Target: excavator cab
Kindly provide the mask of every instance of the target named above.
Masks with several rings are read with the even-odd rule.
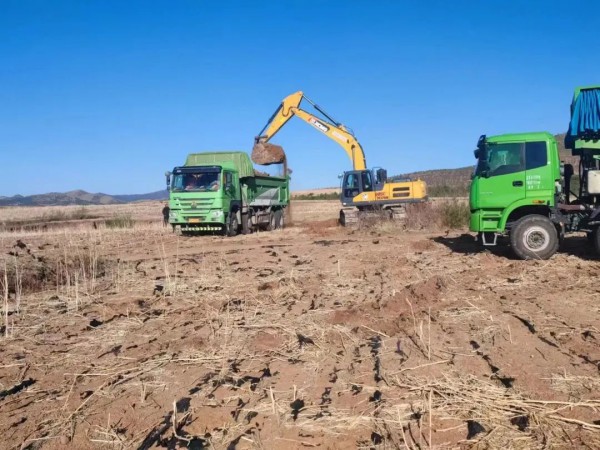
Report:
[[[351,203],[353,198],[364,192],[378,191],[382,191],[387,181],[387,171],[382,168],[375,168],[371,170],[358,170],[345,172],[342,177],[342,201],[344,204]]]
[[[358,170],[345,172],[342,179],[341,196],[341,200],[344,205],[349,205],[354,203],[354,198],[362,193],[368,192],[377,191],[381,182],[378,173],[370,170]]]

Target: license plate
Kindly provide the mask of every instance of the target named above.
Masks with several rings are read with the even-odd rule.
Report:
[[[201,222],[201,219],[199,218],[189,218],[188,221],[190,223],[197,223]]]

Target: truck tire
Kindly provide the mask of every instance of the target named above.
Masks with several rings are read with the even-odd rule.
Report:
[[[591,242],[593,243],[594,249],[597,255],[600,255],[600,227],[595,227],[591,234]]]
[[[276,226],[275,215],[274,211],[269,214],[269,221],[266,227],[265,226],[266,231],[271,231],[275,230]]]
[[[284,227],[284,217],[283,210],[279,209],[274,212],[274,221],[275,229],[283,229]]]
[[[237,235],[238,233],[239,225],[237,217],[237,213],[232,211],[229,215],[227,223],[226,232],[227,236],[232,237]]]
[[[544,260],[548,259],[555,254],[559,246],[559,240],[557,231],[554,225],[547,217],[539,215],[528,215],[518,220],[512,228],[510,234],[510,244],[513,251],[517,257],[524,260],[531,259],[539,259]]]
[[[252,233],[252,229],[251,218],[250,214],[246,213],[241,215],[242,223],[242,234],[246,235]]]

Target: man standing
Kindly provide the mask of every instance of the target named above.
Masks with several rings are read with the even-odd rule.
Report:
[[[165,227],[168,226],[169,222],[169,217],[170,209],[167,202],[165,202],[162,210],[163,218],[163,224]]]

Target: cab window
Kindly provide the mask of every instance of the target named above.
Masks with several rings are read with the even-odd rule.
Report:
[[[519,172],[525,170],[525,167],[523,159],[523,143],[507,143],[505,144],[489,145],[487,153],[487,168],[489,176],[497,176]]]
[[[371,191],[373,190],[373,186],[371,172],[367,171],[361,173],[362,183],[363,187],[363,191]]]
[[[548,162],[547,157],[547,147],[546,142],[528,142],[525,149],[526,157],[526,169],[529,170],[545,166]]]
[[[348,198],[352,198],[359,194],[359,179],[357,173],[350,173],[346,174],[343,182],[343,196]]]
[[[347,188],[351,189],[352,188],[356,188],[358,183],[357,184],[357,179],[356,174],[348,174],[346,178],[346,181],[344,187]]]

